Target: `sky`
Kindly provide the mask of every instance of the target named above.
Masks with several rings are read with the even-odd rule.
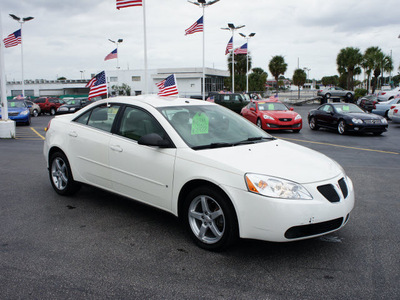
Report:
[[[268,63],[274,55],[282,55],[288,65],[285,77],[292,78],[296,67],[309,69],[309,78],[320,79],[324,76],[337,75],[336,57],[342,48],[351,47],[359,48],[362,53],[370,46],[379,46],[386,55],[392,55],[395,69],[392,75],[398,74],[400,59],[400,19],[398,15],[398,0],[387,0],[383,2],[374,0],[296,0],[277,1],[257,0],[221,0],[205,9],[205,67],[227,70],[226,46],[232,33],[221,29],[230,23],[246,26],[234,33],[234,48],[239,47],[247,41],[237,33],[257,33],[248,43],[254,67],[265,69],[269,79],[273,77],[268,69]],[[44,79],[53,80],[63,76],[69,79],[89,79],[91,74],[104,70],[116,70],[117,60],[104,61],[105,56],[116,48],[109,40],[124,39],[118,48],[120,69],[144,69],[144,46],[143,7],[133,7],[117,10],[115,0],[1,0],[0,9],[3,38],[18,29],[20,25],[9,17],[10,13],[22,17],[34,16],[34,20],[24,23],[22,33],[23,39],[24,79]],[[184,0],[146,0],[146,19],[148,68],[202,67],[203,35],[199,33],[185,36],[184,31],[202,16],[202,9]],[[21,80],[21,46],[4,49],[6,80]]]

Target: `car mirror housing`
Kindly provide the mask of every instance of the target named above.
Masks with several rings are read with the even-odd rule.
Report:
[[[161,136],[155,133],[151,133],[141,137],[138,141],[138,144],[143,145],[150,146],[154,146],[162,148],[168,148],[172,146],[170,142],[170,141],[167,140],[162,138]]]

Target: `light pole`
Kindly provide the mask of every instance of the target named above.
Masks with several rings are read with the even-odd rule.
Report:
[[[119,69],[119,58],[118,45],[123,42],[123,39],[119,39],[116,41],[109,39],[109,41],[115,44],[116,44],[117,52],[117,69]]]
[[[24,75],[23,56],[23,50],[22,33],[22,24],[33,19],[35,18],[33,17],[29,17],[21,18],[11,14],[8,15],[15,20],[20,23],[21,35],[21,60],[22,78],[22,97],[25,97],[24,90]]]
[[[228,28],[220,28],[223,30],[228,30],[232,32],[232,93],[234,93],[234,37],[234,31],[239,29],[245,27],[245,25],[241,25],[237,27],[232,23],[228,23]]]
[[[306,83],[307,81],[307,77],[309,81],[309,72],[311,69],[310,68],[304,67],[303,70],[307,72],[306,75],[308,72],[308,74],[306,78]],[[311,87],[310,85],[310,89],[311,91]]]
[[[202,87],[202,100],[205,100],[205,7],[207,7],[221,0],[214,0],[207,2],[205,1],[207,0],[197,0],[197,2],[190,1],[188,0],[188,2],[193,4],[197,6],[202,8],[203,12],[203,59],[203,68]]]
[[[249,68],[248,70],[249,64],[249,53],[248,55],[249,49],[249,39],[253,37],[256,33],[252,33],[248,36],[244,35],[246,34],[240,33],[239,34],[246,39],[247,43],[247,54],[246,71],[246,93],[248,93],[248,78]]]

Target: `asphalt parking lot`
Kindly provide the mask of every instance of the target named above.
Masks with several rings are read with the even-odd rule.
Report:
[[[54,192],[50,184],[42,152],[44,129],[51,116],[33,117],[31,127],[17,126],[16,140],[0,140],[0,225],[0,294],[2,299],[400,299],[400,196],[399,189],[400,167],[400,126],[389,122],[389,130],[381,136],[365,135],[341,135],[327,130],[310,131],[306,119],[307,112],[317,105],[304,105],[293,108],[303,116],[303,129],[297,134],[286,132],[272,134],[277,137],[317,150],[339,162],[353,181],[356,193],[356,204],[348,224],[341,230],[323,237],[292,243],[273,243],[245,240],[225,252],[219,253],[208,252],[196,247],[186,235],[175,217],[164,212],[91,187],[83,187],[75,197],[61,197]]]

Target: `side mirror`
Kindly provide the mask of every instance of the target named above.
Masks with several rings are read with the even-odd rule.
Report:
[[[164,139],[159,135],[155,133],[151,133],[141,137],[138,141],[138,144],[142,145],[159,147],[162,148],[168,148],[172,146],[170,142],[170,141]]]
[[[252,111],[256,111],[257,110],[253,107],[250,107],[251,112]]]
[[[289,110],[292,111],[295,109],[292,107],[290,107]]]

